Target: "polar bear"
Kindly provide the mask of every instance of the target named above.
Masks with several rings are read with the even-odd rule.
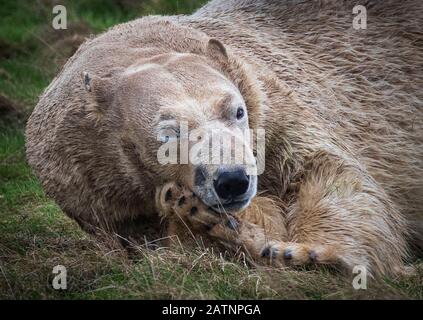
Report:
[[[27,124],[26,143],[28,161],[49,196],[88,232],[117,234],[122,238],[158,238],[161,232],[187,238],[205,237],[228,248],[243,248],[254,260],[285,265],[329,264],[350,270],[359,264],[375,275],[402,272],[404,261],[423,244],[423,122],[423,57],[421,33],[423,6],[422,1],[367,1],[368,18],[367,29],[357,30],[353,27],[353,3],[346,1],[213,0],[191,15],[144,17],[115,27],[82,45],[42,95]],[[202,135],[214,130],[236,136],[246,151],[247,163],[195,164],[191,161],[162,164],[157,154],[163,143],[181,140],[180,122],[200,133],[195,142],[205,145]],[[261,152],[237,131],[262,128],[265,133],[265,152]],[[265,162],[263,174],[249,174],[249,169],[257,170],[259,161]],[[194,142],[189,139],[186,145],[189,150]]]

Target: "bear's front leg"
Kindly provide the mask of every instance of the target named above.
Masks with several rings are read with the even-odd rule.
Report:
[[[282,241],[286,239],[285,223],[282,210],[273,199],[262,197],[256,197],[250,206],[240,213],[230,214],[218,213],[208,207],[189,190],[176,183],[171,182],[158,189],[156,195],[156,204],[161,216],[167,220],[167,236],[177,236],[179,240],[185,244],[198,243],[198,236],[213,241],[206,244],[210,245],[221,244],[225,248],[237,253],[241,250],[252,260],[265,262],[260,254],[263,246],[277,240]]]
[[[159,214],[163,217],[175,216],[181,221],[190,223],[189,227],[197,231],[209,230],[215,225],[219,223],[226,222],[229,228],[235,229],[238,220],[233,216],[228,214],[219,213],[206,206],[202,202],[193,192],[177,183],[171,182],[158,189],[156,195],[156,203],[159,210]]]
[[[170,182],[161,187],[156,190],[156,204],[160,216],[167,221],[167,236],[176,236],[183,242],[197,240],[199,236],[227,238],[227,242],[235,242],[230,231],[238,232],[240,224],[239,219],[232,215],[216,212],[207,206],[190,190],[174,182]],[[217,225],[222,225],[221,232],[217,233],[215,231],[213,236],[210,235]]]
[[[350,273],[355,266],[364,266],[368,272],[375,275],[396,273],[402,269],[402,259],[405,255],[406,251],[405,233],[406,225],[403,218],[394,206],[382,188],[357,161],[352,158],[330,154],[322,151],[317,153],[307,162],[296,199],[287,212],[288,228],[288,242],[274,242],[264,247],[262,255],[284,263],[288,265],[302,265],[315,263],[330,264],[340,267]]]

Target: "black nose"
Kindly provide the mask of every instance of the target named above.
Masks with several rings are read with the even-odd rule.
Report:
[[[219,174],[218,178],[214,182],[214,186],[217,193],[220,198],[225,199],[234,198],[241,195],[245,194],[247,192],[249,185],[249,178],[244,170],[238,170],[231,172],[223,172]]]

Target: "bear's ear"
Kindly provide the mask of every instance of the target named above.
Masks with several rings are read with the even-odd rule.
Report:
[[[95,75],[92,75],[87,72],[83,72],[82,76],[83,80],[83,84],[86,91],[90,93],[98,106],[99,110],[103,112],[107,110],[107,109],[110,104],[113,97],[113,88],[111,78],[102,78]]]
[[[227,62],[228,58],[228,55],[225,47],[219,40],[212,38],[208,41],[206,49],[208,55],[213,58],[223,62]]]

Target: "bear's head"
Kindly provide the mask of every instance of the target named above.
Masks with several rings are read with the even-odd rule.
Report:
[[[173,52],[157,53],[141,59],[128,67],[111,71],[109,76],[100,78],[94,75],[84,74],[85,87],[95,99],[102,126],[114,126],[118,128],[117,132],[133,144],[135,153],[142,165],[140,174],[150,177],[158,186],[168,181],[177,181],[190,189],[208,206],[219,212],[236,212],[248,206],[257,191],[257,161],[264,161],[264,148],[256,158],[254,154],[265,141],[257,138],[257,128],[262,117],[261,111],[262,97],[258,82],[244,64],[227,52],[226,48],[218,40],[210,39],[204,44],[203,53],[185,53]]]

